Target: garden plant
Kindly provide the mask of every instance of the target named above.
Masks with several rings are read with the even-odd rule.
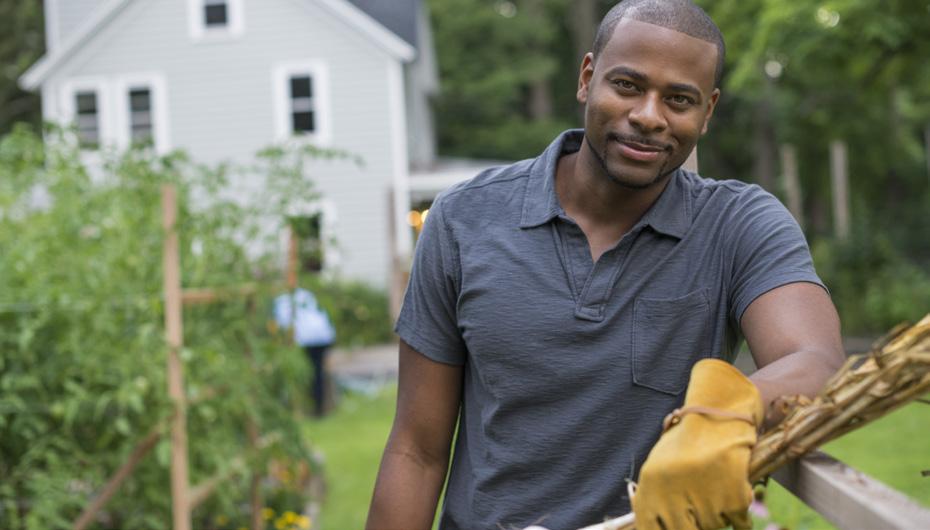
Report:
[[[308,527],[312,522],[298,516],[308,501],[305,483],[320,470],[300,429],[308,368],[300,351],[266,331],[266,304],[280,287],[279,257],[273,243],[286,220],[281,213],[317,198],[305,174],[307,160],[336,155],[309,147],[267,149],[247,166],[201,167],[180,153],[159,157],[144,148],[120,152],[81,153],[64,131],[47,131],[44,138],[21,128],[0,140],[0,337],[0,528],[13,530],[69,528],[142,439],[154,431],[158,441],[92,523],[94,528],[161,529],[171,520],[169,477],[170,444],[166,431],[171,409],[165,382],[166,346],[163,332],[161,186],[170,182],[178,189],[181,272],[184,288],[231,288],[252,284],[252,297],[236,296],[184,309],[184,348],[181,353],[185,371],[190,481],[193,487],[211,478],[224,478],[193,512],[194,528],[212,529],[248,527],[250,474],[259,472],[266,511],[268,526]],[[263,175],[263,195],[248,205],[234,201],[225,191],[245,175]],[[249,450],[248,424],[255,425],[263,443]]]

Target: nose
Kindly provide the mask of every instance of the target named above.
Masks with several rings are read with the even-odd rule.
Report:
[[[668,125],[665,117],[662,111],[662,105],[661,96],[657,94],[646,93],[638,100],[636,104],[631,110],[629,114],[629,119],[632,125],[642,133],[652,133],[664,130]]]

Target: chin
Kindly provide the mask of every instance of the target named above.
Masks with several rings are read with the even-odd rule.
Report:
[[[617,168],[611,168],[606,173],[609,180],[616,184],[630,189],[643,190],[650,188],[664,181],[674,170],[669,171],[664,165],[656,171],[652,173],[645,172],[641,170],[635,172]]]

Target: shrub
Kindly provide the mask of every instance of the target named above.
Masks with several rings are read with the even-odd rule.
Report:
[[[878,334],[903,321],[916,321],[930,311],[930,275],[925,268],[913,262],[900,253],[884,234],[857,230],[848,241],[824,239],[816,242],[812,247],[812,252],[819,274],[830,289],[841,317],[844,332],[848,334]]]
[[[337,332],[337,345],[349,348],[386,343],[394,340],[388,297],[385,291],[357,281],[338,279],[326,279],[314,275],[302,278],[302,284],[315,294],[321,306],[326,309]]]

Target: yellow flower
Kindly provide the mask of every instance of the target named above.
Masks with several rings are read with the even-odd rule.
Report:
[[[273,509],[266,507],[261,510],[261,515],[264,520],[269,520],[275,517],[275,512]]]
[[[279,517],[281,518],[276,519],[274,524],[276,529],[279,530],[283,530],[288,526],[286,522],[283,517]]]
[[[221,526],[225,526],[229,521],[229,519],[225,516],[223,515],[219,515],[215,517],[215,521],[216,525]]]
[[[302,515],[298,517],[297,524],[300,529],[305,530],[309,530],[312,525],[312,520],[308,517]]]
[[[286,511],[282,516],[286,524],[290,525],[291,524],[296,522],[298,518],[298,516],[295,512],[291,511]]]

